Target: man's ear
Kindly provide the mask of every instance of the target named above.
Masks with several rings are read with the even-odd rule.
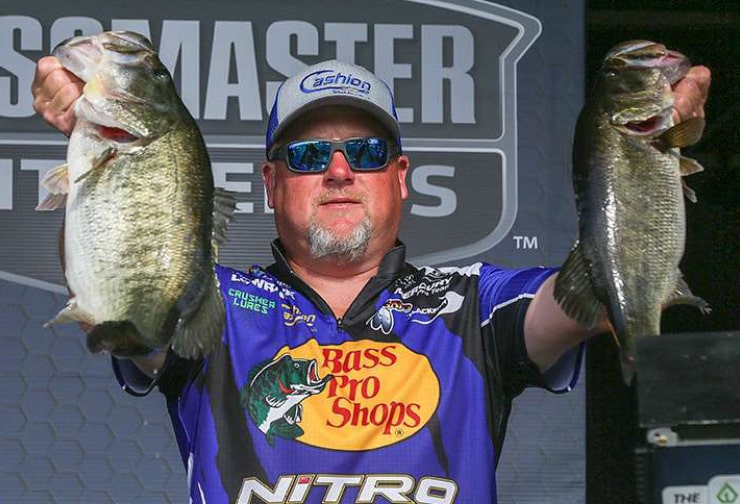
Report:
[[[396,163],[398,180],[399,184],[400,194],[402,200],[406,200],[409,194],[406,181],[408,172],[410,168],[410,162],[408,156],[402,155],[398,157]]]
[[[267,204],[269,208],[274,209],[274,191],[276,183],[276,168],[273,162],[267,161],[262,166],[262,177],[267,197]]]

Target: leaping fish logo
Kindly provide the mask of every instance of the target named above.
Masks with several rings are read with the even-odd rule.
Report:
[[[241,390],[241,401],[255,425],[264,433],[270,446],[274,446],[274,437],[278,436],[287,439],[295,439],[305,432],[298,424],[302,419],[302,408],[301,402],[310,396],[320,394],[334,375],[329,374],[323,378],[319,378],[316,359],[294,359],[286,353],[276,360],[266,361],[255,366],[250,372],[248,382]]]

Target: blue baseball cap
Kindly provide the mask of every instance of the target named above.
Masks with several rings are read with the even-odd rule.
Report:
[[[373,115],[392,135],[400,150],[401,144],[400,131],[392,92],[387,84],[363,67],[337,60],[330,60],[310,66],[284,81],[278,89],[271,112],[266,133],[266,152],[270,149],[274,141],[288,126],[294,119],[303,113],[318,107],[328,105],[344,105],[359,108]]]

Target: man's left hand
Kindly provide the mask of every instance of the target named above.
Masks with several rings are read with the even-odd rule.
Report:
[[[676,83],[673,89],[674,93],[674,105],[673,114],[674,124],[693,117],[705,117],[704,106],[707,100],[711,79],[711,72],[706,66],[695,66],[690,69],[686,76]]]

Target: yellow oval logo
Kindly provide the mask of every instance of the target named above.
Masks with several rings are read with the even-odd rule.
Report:
[[[319,377],[333,376],[321,393],[309,397],[302,402],[303,410],[300,425],[304,432],[295,440],[314,446],[331,449],[356,451],[380,448],[406,439],[424,427],[438,407],[440,392],[439,381],[426,356],[414,352],[399,343],[387,343],[368,340],[352,341],[337,345],[321,346],[313,339],[294,349],[284,348],[279,351],[276,358],[288,353],[294,359],[316,360]]]

